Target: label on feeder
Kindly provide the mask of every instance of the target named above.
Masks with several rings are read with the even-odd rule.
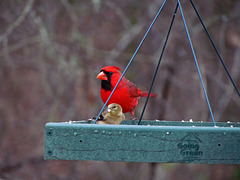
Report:
[[[197,158],[203,156],[203,151],[200,150],[200,146],[202,142],[198,137],[196,134],[192,133],[188,133],[188,135],[187,135],[181,139],[181,141],[177,146],[179,150],[180,148],[180,155],[185,158]]]

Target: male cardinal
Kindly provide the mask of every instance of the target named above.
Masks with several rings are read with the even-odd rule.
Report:
[[[136,107],[138,103],[138,99],[141,97],[146,97],[148,94],[148,92],[143,92],[134,84],[128,80],[124,77],[123,77],[117,87],[115,91],[109,101],[107,105],[112,103],[116,103],[120,105],[122,107],[123,113],[125,113],[130,112],[133,118],[134,120],[135,118],[134,113],[135,107]],[[120,68],[115,66],[107,66],[103,68],[102,68],[100,72],[97,77],[97,78],[101,80],[101,97],[104,103],[105,103],[121,76]],[[150,94],[150,98],[151,97],[157,96],[154,94]]]
[[[115,103],[111,103],[113,104],[108,105],[108,108],[104,110],[99,119],[97,122],[97,124],[120,124],[125,118],[124,114],[122,113],[122,109],[120,105]]]

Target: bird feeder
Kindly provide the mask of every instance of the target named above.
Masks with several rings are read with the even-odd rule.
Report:
[[[58,160],[78,160],[101,161],[114,161],[137,162],[157,162],[180,163],[197,163],[220,164],[240,164],[240,123],[224,122],[219,122],[215,123],[212,111],[202,79],[200,71],[191,41],[190,37],[184,17],[180,1],[178,0],[161,54],[149,92],[150,92],[167,43],[167,42],[178,7],[180,10],[186,31],[202,85],[204,93],[213,122],[173,121],[175,122],[152,120],[142,121],[142,114],[139,121],[135,121],[133,125],[131,120],[125,120],[119,125],[102,125],[91,123],[84,121],[52,123],[47,123],[45,127],[45,149],[44,158]],[[203,23],[192,1],[190,1],[201,23],[215,50],[229,77],[240,98],[240,94],[227,69],[212,40]],[[167,0],[165,0],[154,19],[122,75],[123,76],[149,32],[156,20]],[[106,102],[99,114],[97,120],[106,105]],[[144,113],[148,98],[147,99],[143,111]]]

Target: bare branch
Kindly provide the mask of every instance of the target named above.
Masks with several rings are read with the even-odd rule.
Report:
[[[12,23],[7,29],[0,37],[0,42],[1,42],[11,34],[15,28],[16,28],[22,23],[26,16],[31,10],[32,6],[34,2],[34,0],[29,0],[26,5],[22,12],[15,22]]]

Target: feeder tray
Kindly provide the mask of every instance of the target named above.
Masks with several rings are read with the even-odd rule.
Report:
[[[147,162],[185,163],[231,164],[240,164],[240,123],[217,123],[214,128],[210,122],[198,122],[182,121],[178,122],[160,121],[142,121],[141,125],[132,125],[132,120],[125,120],[119,125],[106,125],[90,124],[85,121],[54,123],[47,123],[45,129],[45,152],[44,159],[67,160],[80,160],[103,161]]]

